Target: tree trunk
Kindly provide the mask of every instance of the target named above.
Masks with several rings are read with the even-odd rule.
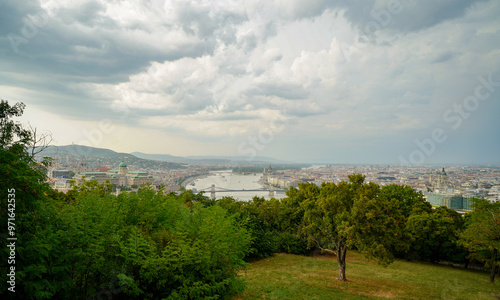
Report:
[[[347,249],[343,240],[342,240],[337,243],[337,258],[339,270],[339,274],[337,280],[342,281],[347,281],[345,273],[346,265],[346,260],[345,262]]]
[[[494,281],[496,270],[496,264],[497,250],[495,247],[493,250],[491,266],[490,279],[490,283],[493,283]]]

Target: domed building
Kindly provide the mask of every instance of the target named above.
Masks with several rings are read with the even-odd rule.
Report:
[[[126,163],[122,161],[119,165],[119,167],[118,174],[122,175],[126,175],[128,173],[128,169]]]
[[[127,188],[138,187],[144,184],[154,184],[154,178],[145,171],[129,171],[126,163],[122,161],[119,165],[117,169],[109,170],[106,172],[84,172],[79,174],[75,177],[76,183],[81,183],[83,179],[88,180],[96,180],[100,184],[108,183],[116,186],[117,187],[125,187]]]
[[[439,189],[444,190],[448,189],[449,187],[449,183],[448,176],[444,168],[445,167],[443,167],[441,172],[438,172],[437,175],[437,181],[436,185]]]
[[[273,169],[271,165],[271,163],[267,169],[264,169],[264,174],[269,175],[275,174],[274,173]]]

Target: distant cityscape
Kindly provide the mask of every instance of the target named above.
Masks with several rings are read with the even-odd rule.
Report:
[[[84,180],[95,180],[99,183],[113,184],[113,193],[137,189],[144,184],[151,184],[155,189],[164,186],[164,191],[179,193],[186,189],[187,185],[197,179],[217,170],[231,170],[236,173],[247,174],[257,173],[262,175],[260,182],[266,189],[288,189],[304,182],[310,182],[320,186],[324,181],[337,183],[348,180],[348,174],[359,173],[365,175],[367,182],[373,182],[383,186],[391,184],[407,185],[424,194],[428,202],[435,206],[445,206],[459,211],[471,209],[470,197],[483,197],[491,202],[500,201],[500,167],[448,166],[406,166],[373,164],[361,165],[329,164],[321,165],[299,164],[280,164],[269,162],[236,162],[229,159],[217,161],[202,161],[198,164],[163,161],[139,158],[131,154],[117,153],[106,149],[105,153],[93,151],[94,156],[62,151],[42,154],[52,158],[52,164],[48,172],[49,183],[56,189],[65,192],[75,184],[80,183]]]

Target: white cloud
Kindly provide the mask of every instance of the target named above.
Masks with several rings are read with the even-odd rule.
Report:
[[[352,55],[351,62],[347,61],[340,41],[333,37],[326,48],[311,46],[297,54],[293,60],[283,58],[283,50],[287,45],[275,46],[281,35],[289,33],[288,27],[305,31],[317,27],[325,16],[331,17],[336,14],[329,13],[318,16],[316,21],[306,22],[283,19],[276,35],[276,39],[258,42],[251,51],[242,40],[251,26],[246,22],[235,28],[238,44],[228,45],[221,41],[212,55],[195,58],[182,58],[177,60],[151,64],[147,71],[131,76],[130,81],[116,85],[115,92],[108,95],[114,99],[115,104],[139,109],[162,110],[166,115],[147,119],[144,124],[161,126],[200,135],[222,136],[249,133],[258,121],[245,119],[247,112],[257,112],[263,108],[286,109],[288,114],[307,119],[315,116],[315,123],[326,128],[342,128],[353,133],[397,130],[420,129],[438,121],[443,108],[447,105],[446,93],[449,89],[448,81],[456,75],[454,69],[441,66],[459,58],[462,52],[470,53],[462,43],[467,20],[447,22],[422,32],[394,36],[391,30],[377,32],[376,42],[367,45],[353,44],[357,49]],[[207,114],[217,114],[218,120],[203,120]],[[191,13],[195,14],[206,9],[214,9],[205,5]],[[231,120],[222,120],[223,114],[232,114]],[[342,15],[337,15],[340,22],[344,22]],[[299,130],[307,132],[307,125]],[[317,118],[318,113],[326,116]],[[221,13],[222,5],[216,13]],[[303,125],[308,121],[296,123]]]
[[[500,26],[497,20],[500,7],[496,1],[480,1],[474,4],[463,1],[441,1],[435,5],[405,2],[401,13],[391,15],[391,22],[375,31],[367,41],[358,35],[367,23],[376,20],[369,12],[387,9],[387,1],[365,2],[285,0],[211,1],[103,1],[80,0],[76,2],[42,1],[42,7],[48,11],[52,19],[38,39],[32,40],[31,59],[51,76],[37,78],[38,85],[60,79],[68,82],[67,86],[88,87],[80,98],[90,97],[102,107],[130,109],[129,123],[140,128],[159,128],[167,135],[184,134],[193,141],[205,137],[229,143],[230,139],[243,139],[269,125],[273,113],[287,118],[287,129],[279,134],[283,136],[303,135],[318,142],[374,138],[392,138],[415,132],[424,132],[442,122],[442,112],[474,91],[479,76],[500,70]],[[2,75],[16,84],[25,85],[29,78],[19,73],[10,74],[6,70]],[[89,105],[87,113],[97,111]]]

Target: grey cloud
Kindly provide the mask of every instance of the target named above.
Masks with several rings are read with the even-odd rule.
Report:
[[[10,33],[19,33],[20,29],[24,26],[24,19],[30,14],[34,14],[40,11],[39,1],[33,0],[22,1],[10,0],[4,0],[0,2],[0,37],[4,38]]]
[[[238,14],[230,11],[222,10],[215,12],[210,10],[209,7],[201,7],[195,3],[180,1],[175,3],[176,7],[172,7],[177,13],[182,28],[189,34],[196,35],[201,38],[212,38],[214,35],[219,37],[228,43],[232,43],[236,40],[234,26],[247,20],[247,16],[242,13]]]
[[[308,28],[309,21],[294,22],[321,15],[326,10],[344,10],[346,19],[336,19],[350,34],[349,25],[363,26],[374,19],[369,11],[382,9],[389,1],[320,1],[292,0],[280,2],[284,10],[274,10],[272,16],[253,19],[250,11],[196,7],[183,1],[173,1],[177,8],[171,19],[160,19],[164,11],[155,12],[147,1],[141,9],[158,18],[150,22],[131,19],[125,25],[104,14],[103,6],[92,2],[82,6],[55,12],[55,17],[15,53],[6,37],[9,32],[18,33],[23,24],[23,17],[39,11],[38,1],[2,1],[0,5],[0,53],[1,60],[0,81],[8,87],[19,87],[33,96],[30,103],[51,112],[75,119],[96,120],[111,116],[118,122],[117,113],[111,110],[111,102],[117,105],[132,105],[126,121],[131,126],[139,125],[152,116],[181,119],[179,124],[186,124],[188,115],[196,122],[213,121],[259,120],[265,118],[262,112],[277,110],[290,117],[289,131],[308,136],[312,148],[315,142],[327,144],[321,137],[344,128],[342,136],[351,135],[373,146],[363,137],[373,134],[374,141],[385,135],[390,139],[405,134],[410,144],[417,137],[426,138],[435,123],[442,120],[442,112],[474,92],[478,76],[499,68],[497,49],[500,33],[494,25],[494,13],[488,12],[476,1],[401,1],[404,11],[393,16],[389,27],[371,47],[359,49],[349,64],[334,59],[340,52],[302,47],[298,34],[297,53],[302,50],[316,60],[304,60],[305,69],[292,69],[289,64],[295,57],[284,50],[286,43],[268,39],[293,22]],[[497,137],[498,131],[491,131],[498,123],[498,105],[488,106],[489,101],[498,103],[497,91],[494,97],[484,102],[467,124],[478,124],[477,132],[485,132],[478,142]],[[156,89],[141,88],[141,81],[152,60],[176,66]],[[168,45],[158,46],[164,37],[157,32],[172,33],[177,34]],[[203,63],[190,65],[179,58],[202,56]],[[112,91],[92,90],[89,83],[101,83]],[[471,5],[482,9],[460,19]],[[337,125],[317,136],[315,131],[324,129],[325,124]],[[464,124],[461,130],[466,141],[469,135]],[[321,39],[323,33],[310,31]]]
[[[457,18],[463,16],[468,8],[479,2],[483,2],[487,0],[424,0],[420,1],[410,0],[397,0],[368,2],[360,0],[349,1],[344,0],[336,2],[336,8],[345,9],[345,17],[364,31],[369,22],[377,22],[382,29],[389,28],[396,31],[405,32],[410,32],[432,27],[445,21]],[[401,12],[393,14],[388,9],[389,3],[397,3]],[[385,24],[388,15],[390,24]],[[381,17],[374,17],[372,12],[376,15]]]
[[[79,6],[71,8],[72,9],[63,8],[58,11],[57,14],[59,16],[60,20],[67,24],[71,24],[77,22],[86,26],[94,26],[102,24],[103,18],[99,14],[100,12],[104,12],[105,7],[100,3],[96,1],[84,3]]]
[[[280,7],[279,5],[276,9],[282,11],[278,12],[285,18],[292,20],[299,20],[308,18],[312,18],[320,15],[327,9],[334,7],[338,5],[335,1],[327,0],[290,0],[279,4],[286,3],[286,6]]]
[[[310,107],[306,105],[298,105],[286,106],[286,111],[288,115],[301,118],[313,116],[322,115],[328,113],[327,111],[315,109]]]
[[[467,9],[477,2],[482,2],[485,0],[478,0],[474,1],[466,0],[446,0],[436,1],[428,0],[426,1],[402,1],[403,11],[399,14],[394,16],[394,23],[390,28],[403,31],[415,31],[427,28],[432,27],[447,20],[455,19],[464,15]]]
[[[104,8],[95,2],[91,2],[79,7],[56,11],[56,16],[49,19],[48,24],[37,29],[37,33],[25,43],[17,45],[20,53],[15,52],[9,39],[5,38],[1,39],[0,43],[5,54],[22,65],[27,56],[31,58],[30,65],[35,69],[38,65],[48,73],[65,73],[86,76],[90,79],[106,80],[105,77],[114,76],[121,73],[123,78],[139,71],[152,61],[174,60],[183,57],[196,57],[212,50],[214,46],[202,40],[192,40],[187,43],[181,43],[168,49],[159,49],[132,39],[127,33],[128,28],[119,28],[113,21],[106,17],[102,18],[97,14]],[[22,17],[30,13],[40,11],[40,6],[35,2],[23,9],[4,3],[0,19],[15,25],[1,26],[6,30],[21,35],[20,31],[23,25]],[[88,53],[81,53],[76,49],[88,49]]]
[[[270,96],[277,96],[284,99],[294,100],[301,99],[306,99],[309,93],[303,86],[295,84],[289,83],[263,83],[258,85],[254,88],[248,91],[249,94],[257,95]]]
[[[454,56],[454,54],[452,52],[448,51],[437,54],[433,57],[431,57],[429,61],[432,63],[442,63],[447,61],[453,58]]]

